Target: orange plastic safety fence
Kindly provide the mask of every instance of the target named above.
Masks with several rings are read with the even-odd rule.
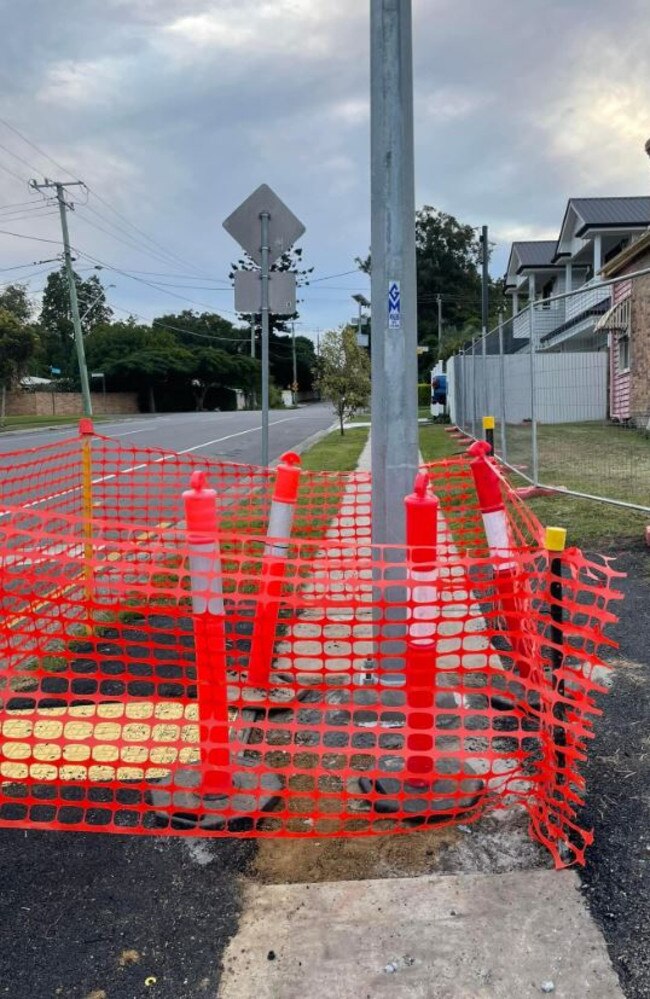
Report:
[[[411,550],[370,545],[370,474],[302,473],[291,538],[284,541],[283,555],[270,554],[266,534],[276,472],[151,449],[136,449],[96,436],[0,458],[0,606],[0,825],[93,831],[214,836],[329,836],[400,833],[436,824],[474,821],[488,810],[519,805],[528,810],[533,831],[561,864],[582,860],[591,835],[580,827],[583,764],[606,668],[599,655],[612,614],[616,574],[607,561],[589,561],[575,548],[562,553],[559,570],[541,544],[541,526],[503,482],[510,549],[489,553],[467,458],[461,457],[427,466],[440,506],[435,570],[423,572]],[[218,537],[206,538],[189,532],[181,496],[198,468],[217,495]],[[248,679],[257,655],[257,681]],[[90,445],[90,476],[83,456]]]

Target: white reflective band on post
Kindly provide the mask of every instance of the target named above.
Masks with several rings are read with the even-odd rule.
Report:
[[[438,599],[437,580],[437,570],[418,571],[412,569],[411,576],[413,583],[411,593],[414,606],[412,610],[413,615],[409,627],[409,638],[417,644],[429,644],[436,633],[437,628],[436,621],[439,615]]]
[[[213,541],[201,544],[195,543],[189,543],[189,561],[191,580],[193,613],[198,614],[208,613],[219,616],[224,616],[224,604],[222,594],[221,562],[219,548]]]
[[[482,517],[486,536],[491,555],[501,558],[507,558],[512,553],[512,545],[509,534],[505,510],[496,510],[488,513],[482,513]],[[508,563],[504,562],[495,567],[496,572],[515,568],[516,563],[513,561]]]
[[[267,532],[267,539],[289,539],[291,535],[295,504],[278,501],[272,501]],[[266,544],[264,552],[265,556],[287,557],[288,541],[281,541],[275,542],[271,541]]]

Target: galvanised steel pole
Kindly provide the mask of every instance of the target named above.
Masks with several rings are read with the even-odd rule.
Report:
[[[371,39],[371,286],[373,329],[371,418],[372,422],[372,539],[377,543],[403,543],[405,539],[404,497],[411,493],[418,464],[416,280],[411,0],[370,0]]]
[[[499,310],[498,323],[499,351],[499,373],[500,395],[500,427],[501,449],[501,457],[504,462],[507,461],[506,407],[505,365],[504,349],[503,330],[503,312]]]
[[[539,480],[538,444],[537,433],[536,387],[535,352],[536,354],[534,304],[534,297],[530,303],[530,387],[531,409],[531,439],[532,461],[532,479],[534,485],[539,485]]]

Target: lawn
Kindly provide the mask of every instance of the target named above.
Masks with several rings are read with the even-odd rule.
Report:
[[[565,485],[581,492],[594,492],[598,482],[607,487],[618,485],[622,499],[650,502],[650,442],[642,435],[635,432],[592,424],[540,426],[540,472],[546,482]],[[601,549],[612,550],[639,546],[642,542],[645,527],[650,521],[650,515],[600,502],[557,493],[552,496],[535,498],[528,503],[542,524],[566,527],[568,544],[591,550]],[[464,446],[449,436],[439,424],[420,428],[420,445],[425,461],[435,461],[465,450]],[[508,444],[514,446],[515,453],[508,452],[508,460],[514,464],[528,463],[530,427],[508,427]],[[524,485],[524,481],[512,475],[513,486]],[[598,469],[603,472],[603,479],[598,479]]]
[[[567,424],[543,425],[538,426],[539,478],[543,484],[562,486],[589,494],[641,504],[650,508],[650,439],[641,432],[607,424],[586,422]],[[531,429],[529,425],[507,425],[507,459],[510,464],[521,465],[527,475],[532,476]],[[500,443],[500,432],[498,428],[495,435],[498,450]]]
[[[367,427],[347,429],[343,437],[337,429],[326,436],[301,455],[301,462],[304,469],[311,471],[351,471],[356,469],[359,458],[367,440],[369,431]]]

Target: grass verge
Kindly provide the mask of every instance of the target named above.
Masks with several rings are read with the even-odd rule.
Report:
[[[650,515],[596,501],[577,498],[560,492],[551,496],[532,499],[528,504],[542,524],[565,527],[567,531],[567,543],[591,551],[602,549],[609,552],[641,546],[646,525],[650,522]],[[618,459],[618,467],[629,467],[635,457],[642,462],[650,445],[642,436],[616,428],[588,425],[568,432],[565,426],[540,428],[543,433],[543,458],[548,463],[540,467],[548,468],[556,446],[560,448],[560,456],[555,458],[553,468],[557,481],[562,481],[568,460],[568,453],[573,449],[574,455],[582,454],[582,463],[593,462],[587,475],[581,475],[581,463],[577,459],[566,484],[580,491],[589,491],[593,486],[592,478],[594,464],[607,464],[606,448],[622,446],[622,454]],[[420,427],[420,446],[425,461],[441,460],[465,449],[449,436],[440,424]],[[526,485],[525,481],[513,475],[512,480],[514,486]],[[596,458],[590,459],[590,450],[595,447]],[[645,482],[650,483],[650,474]]]
[[[319,441],[301,455],[302,468],[309,471],[353,471],[357,466],[361,454],[368,438],[369,428],[353,428],[345,431],[343,437],[337,429]]]
[[[444,428],[442,424],[421,425],[419,433],[420,449],[425,462],[437,461],[448,458],[465,450]]]
[[[0,432],[8,432],[18,430],[40,429],[52,426],[59,426],[76,425],[82,417],[81,415],[61,417],[63,416],[18,416],[6,417],[3,425],[0,426]],[[93,417],[94,422],[101,422],[110,418],[102,415]]]

